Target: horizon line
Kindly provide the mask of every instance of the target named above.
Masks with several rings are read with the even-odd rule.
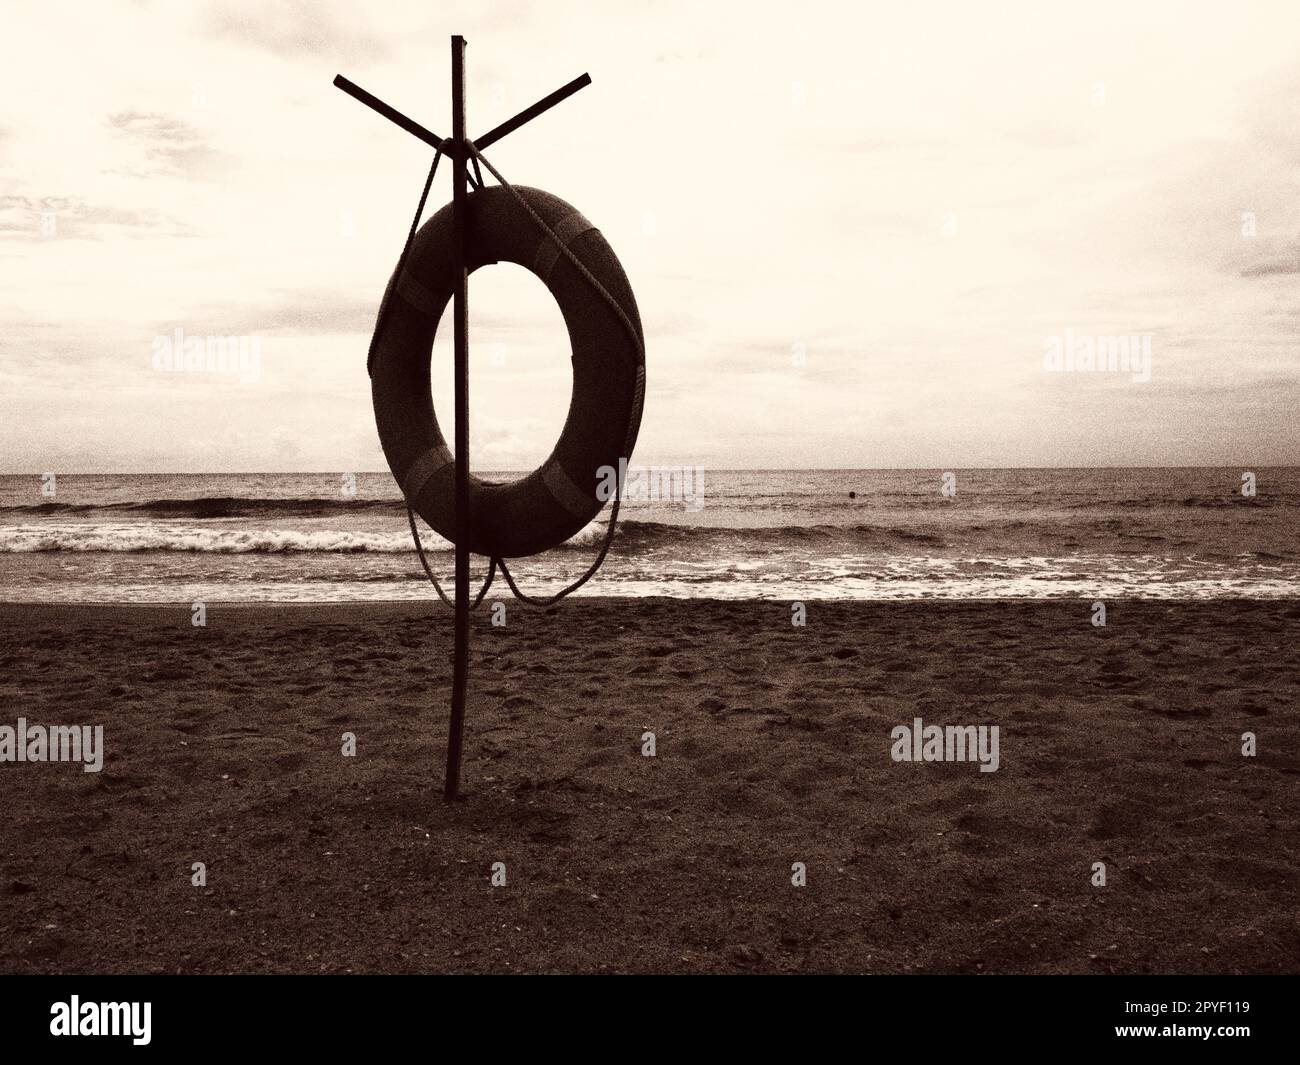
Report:
[[[778,473],[823,472],[892,472],[948,470],[1016,471],[1039,470],[1077,471],[1084,470],[1191,470],[1246,469],[1252,467],[1249,463],[1138,465],[1125,466],[1109,465],[1071,466],[1067,465],[1015,466],[979,465],[869,466],[839,466],[827,467],[809,466],[787,467],[772,466],[728,467],[678,463],[640,463],[642,468],[675,468],[689,465],[721,473],[769,472]],[[392,475],[389,469],[369,469],[361,470],[333,467],[301,470],[165,471],[124,470],[118,471],[67,471],[53,470],[0,472],[0,477],[40,477],[49,472],[65,477],[159,476],[186,477],[223,476],[290,476],[354,474],[358,475],[385,474]],[[1298,469],[1300,463],[1255,463],[1254,469]],[[477,471],[477,475],[515,473],[527,475],[535,470],[502,468]]]

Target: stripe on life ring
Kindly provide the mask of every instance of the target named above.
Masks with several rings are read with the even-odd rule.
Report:
[[[437,304],[432,291],[408,272],[404,271],[399,280],[397,287],[397,294],[418,311],[426,315],[433,315]]]
[[[454,463],[453,457],[446,445],[438,448],[431,448],[422,453],[409,467],[402,482],[402,490],[408,502],[414,502],[431,479],[444,468]]]
[[[590,512],[594,495],[588,496],[574,483],[557,459],[552,458],[542,469],[542,479],[552,497],[562,506],[573,515],[585,518]]]
[[[576,210],[551,227],[561,244],[557,244],[548,234],[539,245],[534,264],[534,270],[543,280],[547,278],[561,255],[561,245],[566,246],[570,244],[579,236],[597,228]]]

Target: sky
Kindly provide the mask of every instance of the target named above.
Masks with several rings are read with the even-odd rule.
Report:
[[[0,473],[383,470],[364,363],[379,299],[403,243],[432,151],[330,85],[339,72],[438,133],[449,133],[449,35],[466,36],[469,130],[482,132],[586,70],[594,83],[485,153],[508,179],[561,195],[599,227],[621,260],[637,296],[647,340],[647,395],[635,463],[716,468],[1300,464],[1300,372],[1300,5],[1288,2],[1020,4],[578,2],[81,2],[6,0],[0,67]],[[564,422],[571,382],[563,320],[543,285],[520,267],[479,270],[470,282],[472,465],[477,470],[532,469],[547,457]],[[1149,381],[1127,372],[1047,372],[1044,354],[1070,337],[1142,337],[1150,352]],[[159,344],[183,336],[243,336],[258,355],[254,374],[167,371]],[[435,404],[450,425],[451,345],[445,329],[433,347]],[[450,167],[441,168],[428,213],[450,198]]]

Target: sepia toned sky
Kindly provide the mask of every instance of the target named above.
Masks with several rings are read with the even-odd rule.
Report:
[[[732,2],[472,3],[219,2],[186,4],[10,0],[0,53],[0,472],[128,472],[381,469],[364,361],[377,303],[404,238],[432,152],[330,85],[340,72],[439,133],[449,133],[449,34],[466,35],[470,131],[484,131],[585,70],[594,84],[486,153],[511,181],[542,187],[572,202],[603,231],[629,273],[646,327],[649,384],[637,462],[734,467],[1036,466],[1300,463],[1300,6],[1290,3],[921,4]],[[522,470],[541,463],[562,427],[570,382],[563,322],[543,286],[519,268],[494,266],[471,282],[473,466]],[[1066,336],[1150,336],[1150,382],[1122,373],[1044,373],[1044,347]],[[155,338],[183,334],[257,338],[257,375],[174,373],[156,369]],[[449,415],[451,351],[446,335],[435,345],[435,399]],[[450,197],[449,166],[438,176],[430,210]]]

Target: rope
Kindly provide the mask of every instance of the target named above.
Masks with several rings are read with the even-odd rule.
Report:
[[[443,153],[440,146],[436,151],[427,177],[396,268],[395,277],[400,281],[419,222],[423,214],[429,192]],[[453,607],[453,602],[449,599],[431,568],[425,554],[413,511],[408,503],[407,508],[409,524],[419,559],[425,572],[443,603]],[[369,347],[367,359],[367,373],[371,376],[375,350],[383,331],[390,303],[391,286],[385,290],[378,313],[376,327]],[[492,560],[485,582],[471,606],[471,610],[479,606],[492,583],[496,572],[496,561]]]
[[[500,570],[508,586],[516,598],[530,605],[543,607],[552,605],[578,589],[593,577],[602,564],[611,546],[617,521],[620,499],[616,494],[614,501],[606,533],[599,551],[594,561],[584,574],[571,584],[553,595],[545,597],[530,596],[519,589],[507,567],[504,559],[494,558],[493,562]]]
[[[419,559],[428,578],[432,583],[443,603],[450,607],[454,607],[454,601],[447,596],[429,564],[424,550],[413,510],[408,503],[407,510],[410,527]],[[497,560],[493,558],[486,578],[482,587],[470,606],[471,611],[478,607],[492,584],[498,564]]]
[[[421,217],[423,213],[427,198],[442,155],[442,150],[440,146],[436,152],[402,251],[398,261],[395,277],[399,283]],[[390,287],[385,290],[378,313],[376,327],[369,347],[367,359],[367,374],[373,376],[372,368],[375,350],[385,324],[389,304]]]
[[[622,307],[568,246],[479,150],[471,140],[466,139],[465,143],[473,159],[481,162],[496,179],[556,245],[563,254],[616,314],[632,339],[642,362],[645,356],[643,341],[636,327]],[[602,564],[611,546],[615,532],[623,488],[620,466],[616,479],[613,503],[605,536],[596,558],[584,574],[571,584],[551,596],[543,597],[530,596],[520,591],[503,559],[494,558],[493,562],[499,568],[511,591],[521,601],[533,606],[549,606],[559,601],[579,588],[593,576]],[[623,450],[626,455],[630,450],[626,438]],[[636,427],[634,423],[629,426],[629,437]]]
[[[637,329],[621,306],[569,247],[555,233],[522,196],[481,153],[473,142],[467,139],[466,144],[472,156],[481,162],[542,230],[554,241],[562,253],[614,311],[628,332],[643,362],[645,354],[642,339]]]

